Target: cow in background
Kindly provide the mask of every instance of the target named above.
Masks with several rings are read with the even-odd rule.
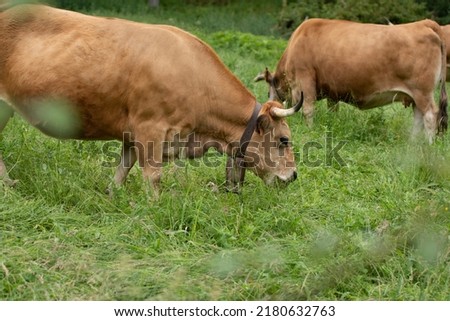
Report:
[[[450,82],[450,24],[448,25],[442,26],[442,30],[443,38],[445,42],[446,46],[447,68],[447,79],[446,77],[447,82]]]
[[[308,124],[312,124],[314,101],[324,98],[351,103],[362,109],[367,109],[385,105],[397,101],[409,101],[413,103],[414,113],[414,122],[413,137],[424,127],[429,141],[432,142],[436,132],[443,133],[447,128],[447,95],[445,86],[446,72],[446,47],[442,37],[441,27],[433,21],[425,20],[413,23],[397,25],[377,25],[338,20],[316,19],[308,19],[299,26],[292,35],[273,75],[268,70],[254,80],[266,80],[269,85],[270,95],[282,101],[296,102],[303,91],[305,99],[303,113]],[[434,90],[441,81],[439,109],[434,102]]]

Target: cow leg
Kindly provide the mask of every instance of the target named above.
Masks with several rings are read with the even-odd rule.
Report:
[[[114,182],[108,186],[105,192],[111,196],[113,195],[113,189],[118,187],[124,184],[125,180],[134,164],[136,163],[137,157],[135,150],[134,144],[129,142],[123,142],[122,146],[121,157],[120,163],[117,168],[114,177]]]
[[[228,157],[226,167],[226,180],[227,188],[226,186],[227,191],[238,194],[240,193],[240,189],[244,181],[245,175],[245,169],[242,164],[244,160],[240,158],[235,159],[231,157]]]
[[[433,110],[434,109],[429,109],[429,110],[425,112],[423,119],[424,119],[424,126],[426,134],[430,144],[432,144],[434,140],[436,134],[437,126],[437,116],[438,112]]]
[[[114,178],[114,182],[116,186],[123,185],[131,169],[137,160],[137,156],[135,150],[134,144],[126,142],[125,141],[122,145],[121,157],[121,161],[119,165],[116,170]]]
[[[2,105],[0,108],[0,133],[1,133],[14,113],[12,109],[6,105]],[[0,181],[1,179],[5,185],[9,186],[13,186],[19,181],[15,180],[11,180],[9,177],[6,167],[4,163],[1,154],[0,157]]]
[[[423,115],[421,111],[414,105],[413,107],[414,115],[414,122],[411,134],[411,138],[413,141],[417,140],[418,134],[422,131],[424,126],[423,119]]]
[[[152,159],[151,161],[149,160],[144,164],[143,171],[143,176],[144,180],[147,184],[148,190],[151,190],[152,197],[153,199],[157,199],[159,198],[160,190],[160,184],[162,173],[162,160],[160,159],[161,160]],[[153,166],[148,163],[153,162],[161,164],[160,166]]]
[[[415,98],[415,102],[414,115],[415,119],[413,133],[413,137],[417,135],[421,128],[424,128],[426,136],[430,144],[432,144],[434,140],[436,134],[437,126],[437,118],[438,110],[435,104],[433,96],[427,97],[418,97],[420,98]],[[421,121],[419,120],[421,115],[422,117]]]
[[[304,102],[302,108],[303,115],[305,119],[306,123],[308,127],[312,127],[313,123],[314,107],[314,103],[316,99],[316,92],[314,83],[304,82],[298,82],[304,85],[300,88],[299,86],[295,86],[295,89],[292,89],[292,97],[294,98],[295,102],[299,101],[301,96],[301,92],[303,91],[304,97]]]
[[[303,115],[305,119],[306,123],[308,127],[312,127],[313,126],[314,108],[314,102],[310,101],[305,101],[303,105]]]
[[[154,131],[150,132],[148,130],[149,126],[145,126],[146,122],[141,125],[142,131],[136,131],[136,138],[134,142],[135,147],[138,154],[139,165],[141,166],[144,180],[147,186],[147,190],[154,200],[155,199],[159,198],[161,175],[162,177],[163,159],[163,142],[165,137],[164,135],[166,131],[162,130],[158,131],[154,124],[152,124]],[[143,135],[139,134],[143,132]]]

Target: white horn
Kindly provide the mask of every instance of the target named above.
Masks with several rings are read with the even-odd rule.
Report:
[[[279,107],[274,107],[270,109],[270,113],[273,117],[282,118],[290,116],[294,114],[299,111],[303,104],[304,97],[303,96],[303,92],[301,92],[301,97],[299,102],[294,106],[288,109],[278,108]]]

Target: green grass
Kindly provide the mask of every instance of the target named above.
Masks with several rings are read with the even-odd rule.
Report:
[[[328,112],[324,102],[318,102],[314,128],[308,129],[300,116],[289,118],[299,173],[299,179],[284,189],[268,188],[253,174],[247,175],[242,195],[224,193],[225,157],[216,156],[221,166],[213,168],[192,163],[185,168],[165,167],[161,198],[151,203],[146,196],[139,168],[133,169],[126,185],[109,198],[104,192],[115,170],[101,165],[109,159],[102,151],[103,142],[59,141],[45,136],[15,115],[3,133],[0,148],[11,177],[21,180],[15,188],[0,186],[0,299],[5,300],[429,300],[450,300],[450,151],[448,134],[433,145],[408,143],[413,111],[398,104],[363,112],[344,104],[338,113]],[[286,44],[284,40],[234,31],[220,30],[209,31],[194,25],[185,27],[211,44],[230,68],[262,102],[268,97],[266,85],[252,83],[253,77],[266,66],[274,67]],[[335,161],[325,165],[326,148],[312,150],[308,160],[323,160],[321,166],[311,167],[304,153],[305,146],[312,141],[324,145],[331,135],[334,147],[340,141],[347,141],[339,153],[345,162],[343,167]],[[164,22],[159,14],[123,15],[131,19]]]

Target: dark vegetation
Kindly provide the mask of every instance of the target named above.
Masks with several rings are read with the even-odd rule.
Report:
[[[404,23],[427,18],[431,18],[442,24],[450,24],[450,2],[446,0],[311,0],[278,0],[274,1],[262,0],[258,1],[230,0],[161,0],[158,8],[149,8],[147,0],[132,0],[128,1],[112,0],[52,0],[56,6],[74,10],[110,10],[118,12],[141,13],[150,10],[157,10],[164,11],[173,9],[191,11],[195,10],[201,15],[205,14],[204,7],[214,6],[233,16],[238,12],[261,14],[261,21],[266,21],[264,29],[273,31],[284,36],[289,36],[292,31],[306,18],[318,17],[336,19],[344,19],[364,22],[379,23],[386,23],[390,21],[394,23]],[[272,19],[264,19],[268,14],[273,15]],[[238,23],[233,17],[229,17],[231,22]],[[257,32],[266,34],[267,30]]]

